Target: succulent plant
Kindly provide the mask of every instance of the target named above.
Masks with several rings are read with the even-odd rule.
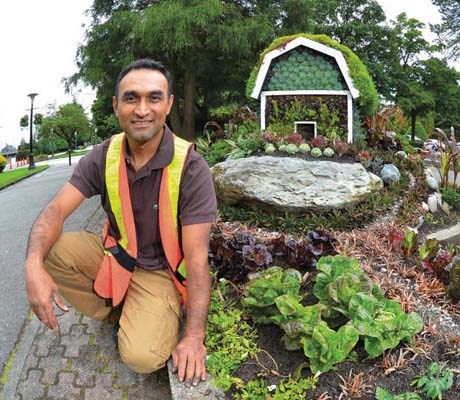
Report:
[[[265,152],[270,154],[275,152],[276,149],[274,145],[270,143],[265,146]]]
[[[305,154],[306,153],[310,152],[311,149],[309,144],[305,143],[303,143],[299,145],[299,150],[300,152]]]
[[[329,157],[333,157],[335,153],[333,149],[329,147],[328,147],[324,149],[323,154],[324,156]]]
[[[286,146],[286,152],[288,152],[290,154],[294,154],[298,152],[298,147],[294,144],[291,143]]]
[[[283,144],[282,143],[279,147],[279,151],[286,152],[287,145]]]
[[[320,148],[316,147],[311,150],[311,155],[316,158],[318,158],[322,156],[322,152]]]

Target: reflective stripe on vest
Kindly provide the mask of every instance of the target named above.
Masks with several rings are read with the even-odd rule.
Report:
[[[107,192],[112,212],[113,212],[121,238],[117,242],[109,233],[109,224],[107,220],[104,230],[104,239],[105,255],[94,284],[94,291],[103,298],[111,298],[113,306],[120,304],[126,294],[137,257],[137,241],[125,160],[125,133],[112,136],[107,154],[105,172]],[[169,267],[172,279],[186,306],[187,300],[185,277],[185,264],[180,246],[178,220],[178,207],[181,176],[187,155],[191,144],[174,135],[174,154],[171,163],[163,169],[160,187],[159,204],[159,227],[162,244]]]

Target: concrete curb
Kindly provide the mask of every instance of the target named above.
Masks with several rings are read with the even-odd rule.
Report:
[[[433,238],[438,240],[442,243],[449,244],[456,244],[460,242],[460,223],[457,224],[447,229],[446,229],[435,232],[432,233],[426,236],[427,239],[433,239]]]
[[[172,400],[198,400],[202,399],[211,400],[221,400],[225,399],[225,394],[219,389],[213,386],[210,382],[212,378],[208,376],[208,379],[204,382],[200,382],[196,387],[192,387],[188,388],[184,384],[179,382],[177,378],[177,374],[172,372],[172,360],[169,360],[167,364],[171,392]]]
[[[3,388],[0,398],[4,400],[14,399],[17,388],[22,371],[25,365],[26,359],[33,341],[41,324],[37,317],[35,315],[32,320],[27,322],[23,336],[20,340],[15,357],[8,375],[8,378]]]

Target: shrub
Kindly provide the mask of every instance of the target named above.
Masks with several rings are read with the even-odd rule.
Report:
[[[460,209],[460,193],[454,189],[450,187],[449,187],[442,191],[442,199],[451,207],[456,209]]]
[[[320,135],[317,135],[311,142],[313,147],[316,147],[322,149],[325,147],[326,143],[324,136]]]
[[[291,143],[286,146],[286,151],[290,154],[294,154],[298,152],[298,148],[295,144]]]
[[[328,146],[325,150],[324,148],[323,154],[324,156],[329,157],[333,157],[334,155],[335,154],[333,149],[329,147]]]

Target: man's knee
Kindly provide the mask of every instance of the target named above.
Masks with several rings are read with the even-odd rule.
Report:
[[[145,374],[151,373],[163,368],[170,355],[157,353],[149,349],[142,349],[135,345],[132,345],[121,340],[119,340],[119,352],[122,360],[129,368],[138,373]]]

